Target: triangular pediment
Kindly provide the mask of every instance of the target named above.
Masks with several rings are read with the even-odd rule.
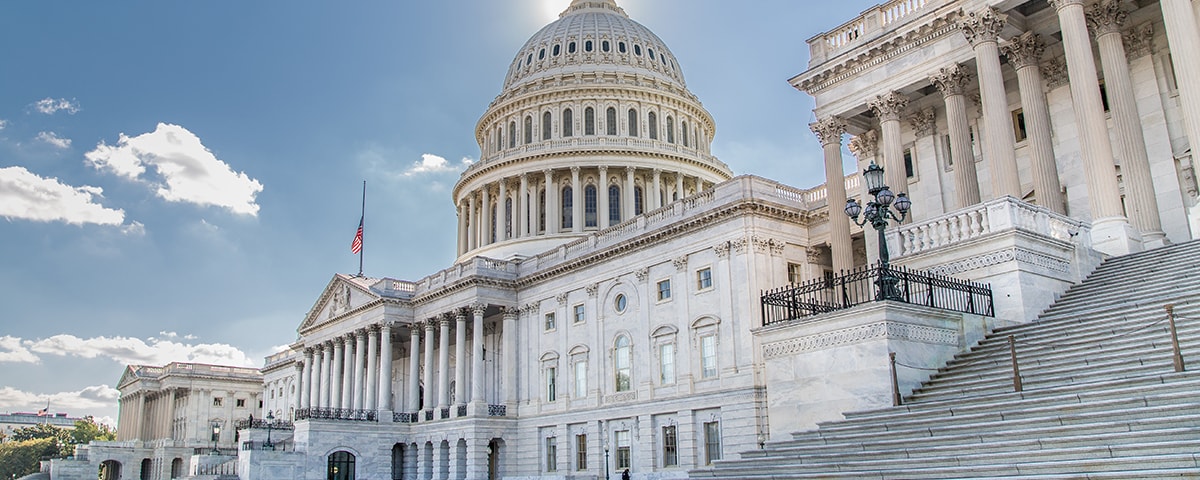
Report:
[[[325,288],[313,307],[306,316],[299,329],[303,331],[322,324],[334,321],[364,305],[378,301],[382,297],[371,290],[371,286],[379,280],[363,277],[356,277],[343,274],[336,274]]]

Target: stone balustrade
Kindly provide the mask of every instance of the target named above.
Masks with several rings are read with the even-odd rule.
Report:
[[[888,29],[901,24],[923,11],[929,6],[944,4],[948,0],[891,0],[866,10],[859,16],[827,32],[818,35],[808,40],[813,65],[824,61],[853,46],[858,45]]]
[[[537,154],[541,155],[562,152],[574,153],[591,148],[608,150],[615,149],[620,150],[625,149],[641,151],[649,150],[691,158],[703,164],[727,167],[714,156],[705,153],[697,148],[660,140],[632,137],[604,136],[589,136],[563,139],[547,140],[508,149],[488,155],[466,169],[462,175],[466,177],[485,167],[498,162],[526,157]]]
[[[890,253],[895,258],[915,255],[935,249],[961,244],[1004,231],[1019,230],[1065,242],[1071,242],[1074,236],[1085,243],[1089,237],[1090,224],[1056,213],[1044,207],[1031,204],[1006,196],[953,212],[918,223],[903,225],[889,230],[887,236]]]

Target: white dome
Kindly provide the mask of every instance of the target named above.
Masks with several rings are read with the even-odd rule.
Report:
[[[503,86],[506,91],[514,86],[544,77],[580,72],[617,71],[647,76],[686,87],[682,73],[675,58],[663,41],[647,28],[629,17],[613,0],[575,0],[560,16],[559,20],[547,25],[529,39],[513,60]]]

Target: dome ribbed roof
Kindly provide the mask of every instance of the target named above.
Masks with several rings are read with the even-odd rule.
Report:
[[[536,79],[577,72],[617,71],[657,78],[687,88],[683,76],[675,57],[662,40],[647,28],[632,19],[612,0],[574,0],[557,21],[550,23],[530,38],[517,54],[505,79],[504,90]]]

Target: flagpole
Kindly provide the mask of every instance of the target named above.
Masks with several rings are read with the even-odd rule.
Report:
[[[362,204],[360,222],[360,228],[365,227],[365,198],[366,182],[364,179],[362,190]],[[358,274],[359,277],[363,277],[363,259],[365,247],[365,238],[364,239],[363,245],[360,249],[359,254],[360,266]],[[364,228],[364,238],[365,237],[365,230]]]

